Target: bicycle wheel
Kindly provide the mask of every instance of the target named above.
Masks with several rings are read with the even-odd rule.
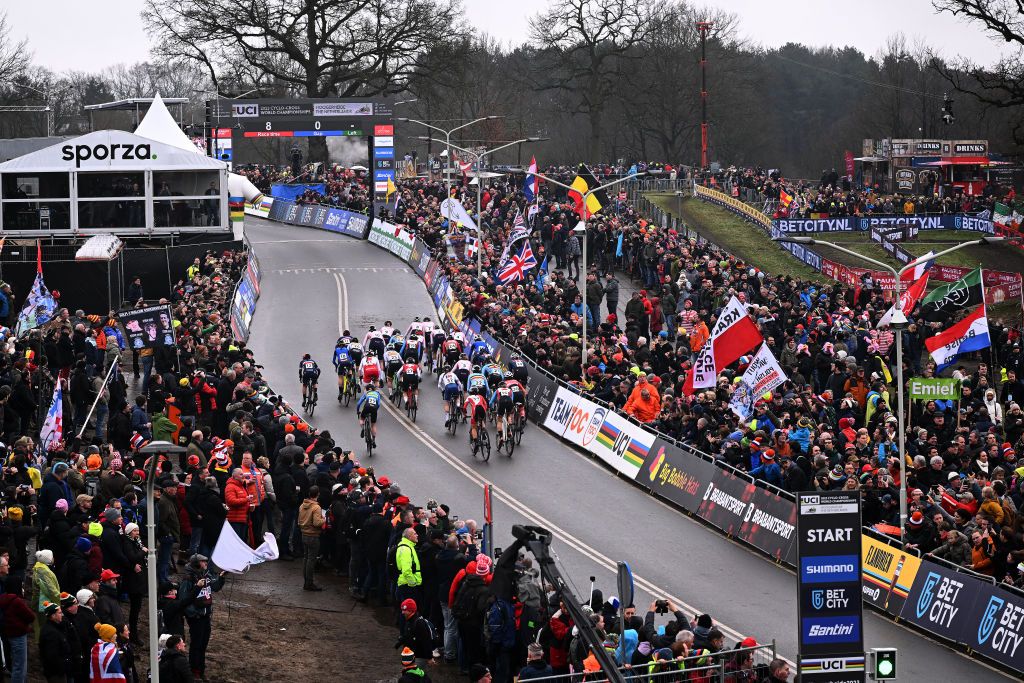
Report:
[[[372,457],[373,453],[373,439],[371,426],[368,422],[365,426],[365,441],[367,452],[367,457]]]
[[[411,401],[407,401],[407,410],[409,414],[410,419],[414,424],[416,422],[417,410],[417,404],[414,396]]]
[[[506,425],[506,437],[504,440],[505,451],[510,459],[516,447],[515,428],[511,425]]]
[[[515,440],[517,445],[521,443],[522,438],[525,426],[525,419],[521,416],[517,416],[515,423]]]
[[[352,398],[351,388],[353,383],[346,378],[343,382],[343,403],[345,407],[348,407]]]
[[[481,442],[481,450],[484,462],[489,461],[491,446],[488,431],[481,425],[479,437]]]

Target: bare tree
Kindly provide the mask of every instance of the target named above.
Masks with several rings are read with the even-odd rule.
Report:
[[[564,0],[530,20],[530,33],[533,44],[541,51],[537,65],[542,76],[537,83],[540,90],[551,89],[559,90],[569,95],[570,113],[585,115],[590,123],[589,157],[596,160],[601,151],[603,120],[608,104],[616,95],[624,63],[637,57],[632,48],[645,42],[655,28],[661,13],[656,0]]]
[[[955,60],[948,65],[936,57],[932,59],[932,65],[952,86],[956,91],[969,94],[990,109],[1016,109],[1024,106],[1024,2],[1020,0],[933,0],[933,5],[937,11],[967,18],[982,27],[983,31],[993,38],[1004,41],[1014,47],[1014,53],[998,61],[994,66],[987,68],[963,58]],[[1018,144],[1024,144],[1024,118],[1018,115],[1013,117],[1013,137]]]
[[[402,3],[385,0],[147,0],[143,16],[148,30],[157,40],[156,54],[192,60],[207,70],[215,86],[222,75],[243,72],[242,64],[258,77],[288,87],[292,93],[313,97],[366,95],[401,91],[415,73],[423,55],[437,45],[457,38],[465,32],[459,0],[408,0]]]
[[[6,12],[0,12],[0,82],[8,82],[22,75],[31,61],[32,56],[28,49],[28,43],[27,39],[16,40],[12,35],[12,28],[8,21]]]

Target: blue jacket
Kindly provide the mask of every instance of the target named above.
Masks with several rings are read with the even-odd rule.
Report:
[[[131,418],[131,426],[133,430],[138,433],[144,438],[148,440],[152,440],[152,433],[147,425],[151,419],[143,407],[135,406],[132,411]]]

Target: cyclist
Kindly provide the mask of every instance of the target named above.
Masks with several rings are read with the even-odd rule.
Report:
[[[452,336],[448,336],[442,343],[442,350],[445,364],[454,368],[461,358],[467,358],[462,352],[462,345]]]
[[[382,371],[380,363],[374,352],[370,351],[359,366],[359,373],[363,384],[374,384],[379,381],[382,375]]]
[[[299,379],[302,386],[302,396],[303,400],[302,404],[305,408],[308,396],[308,389],[311,385],[314,391],[317,387],[317,381],[321,373],[321,371],[317,363],[312,359],[309,353],[304,354],[299,366]]]
[[[363,347],[369,352],[373,352],[379,356],[383,353],[385,346],[385,338],[382,332],[377,330],[375,326],[371,325],[362,342]]]
[[[477,426],[484,423],[486,419],[487,407],[487,403],[483,397],[478,393],[469,393],[465,400],[463,408],[466,417],[470,419],[470,440],[473,445],[473,453],[475,454],[477,450],[476,440],[477,436]],[[481,387],[478,391],[482,391]]]
[[[463,386],[467,386],[468,379],[473,371],[473,365],[468,359],[465,353],[461,353],[456,361],[452,366],[452,371],[460,380]]]
[[[363,347],[358,339],[353,339],[348,346],[349,353],[354,367],[358,367],[363,359]],[[360,390],[360,386],[357,382],[356,386],[357,392]]]
[[[485,378],[480,371],[480,366],[474,365],[472,368],[472,373],[467,377],[466,384],[467,392],[471,394],[476,393],[483,395],[487,392],[487,383]]]
[[[413,331],[407,338],[402,350],[402,356],[405,361],[412,361],[417,363],[421,362],[424,349],[424,341],[419,332]]]
[[[444,411],[446,416],[445,427],[449,427],[451,418],[449,402],[454,398],[461,398],[463,391],[463,384],[459,377],[453,372],[450,366],[445,366],[438,380],[438,388],[441,389],[444,407]]]
[[[503,371],[499,364],[492,359],[488,359],[488,362],[482,366],[482,373],[487,381],[488,387],[492,393],[503,380]]]
[[[459,343],[460,347],[465,351],[466,343],[466,339],[464,335],[461,330],[455,329],[452,333],[452,338]]]
[[[490,354],[488,347],[480,335],[476,335],[470,347],[468,352],[470,360],[474,363],[482,363],[481,358],[484,356],[489,356]]]
[[[418,404],[419,391],[418,387],[421,380],[421,370],[417,362],[407,361],[401,368],[398,374],[399,378],[401,391],[405,394],[407,403],[410,392],[414,395]]]
[[[381,396],[373,383],[366,383],[365,387],[365,391],[359,399],[356,406],[361,428],[360,434],[360,438],[364,438],[366,426],[365,423],[369,418],[372,437],[372,445],[376,448],[377,422],[377,416],[379,407],[382,401]]]
[[[424,326],[419,316],[415,316],[413,323],[412,321],[407,329],[405,337],[410,337],[414,333],[422,334],[424,331]]]
[[[505,381],[505,385],[508,386],[512,393],[513,402],[517,407],[520,417],[525,417],[526,399],[527,391],[521,382],[516,378],[511,370],[507,370],[504,375]]]
[[[395,332],[395,328],[391,320],[386,320],[384,324],[381,329],[381,333],[384,339],[389,339]]]
[[[513,400],[512,390],[503,382],[493,390],[489,403],[489,406],[496,411],[496,416],[498,420],[498,430],[497,435],[499,449],[501,444],[506,439],[507,416],[511,414],[515,408]]]
[[[511,372],[513,377],[525,388],[528,382],[528,370],[525,362],[518,353],[514,353],[507,363],[508,368]]]
[[[434,325],[427,317],[426,322],[431,325],[431,330],[427,338],[429,343],[430,352],[434,361],[435,370],[443,365],[443,345],[446,339],[446,335],[442,328]]]
[[[396,349],[400,350],[404,347],[405,341],[405,336],[401,333],[396,331],[387,339],[388,345],[393,345]]]
[[[355,366],[348,347],[348,342],[343,342],[348,337],[343,337],[339,340],[335,350],[333,360],[333,364],[336,370],[338,378],[338,400],[341,401],[343,397],[343,384],[346,376],[351,377],[352,370]]]
[[[403,363],[402,357],[397,347],[393,344],[389,344],[383,355],[383,364],[386,376],[389,381],[393,379]]]

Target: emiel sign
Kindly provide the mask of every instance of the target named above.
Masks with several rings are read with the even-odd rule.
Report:
[[[956,400],[961,398],[961,385],[959,380],[951,378],[911,378],[909,382],[909,396],[911,400]]]

